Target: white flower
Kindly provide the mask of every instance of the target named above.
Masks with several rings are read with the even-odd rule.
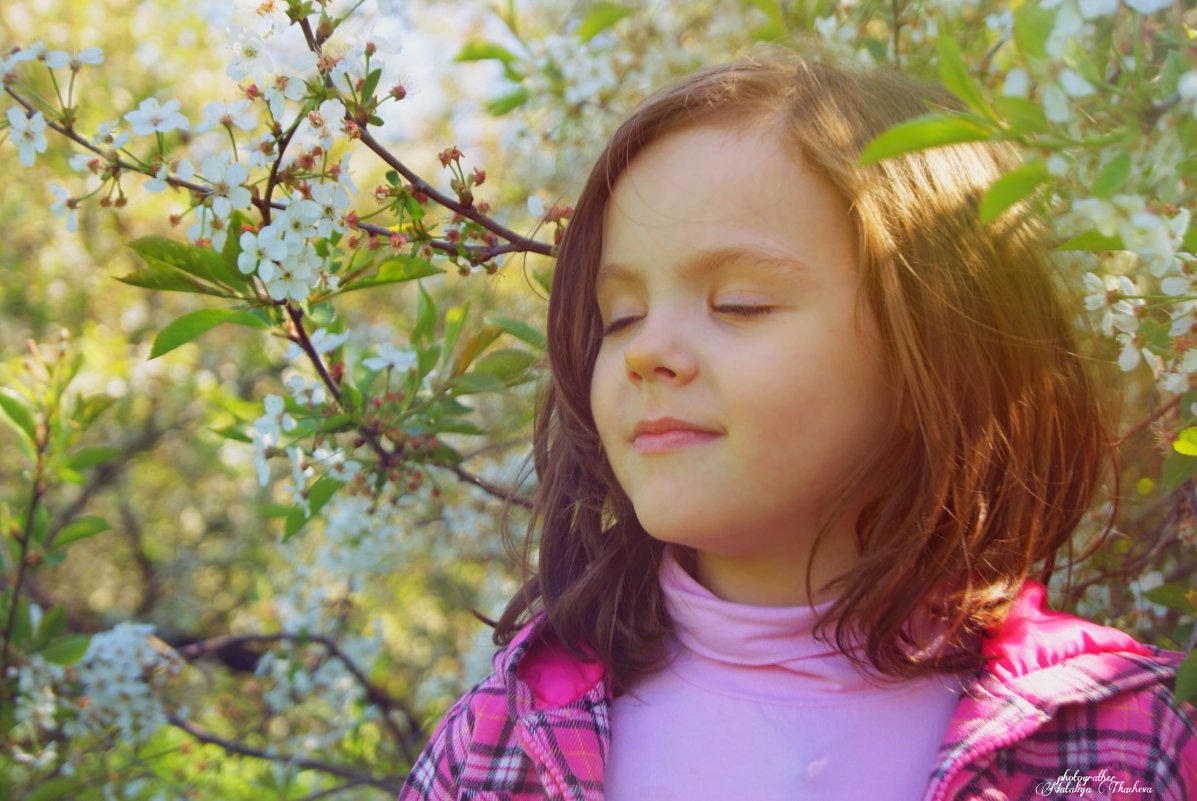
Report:
[[[235,126],[244,131],[252,131],[258,126],[257,118],[250,108],[250,101],[242,99],[231,102],[217,101],[208,102],[203,109],[203,120],[195,126],[195,131],[200,132],[207,131],[219,125],[229,128]]]
[[[1197,99],[1197,69],[1186,71],[1181,77],[1178,82],[1178,92],[1181,98],[1185,100],[1193,100]]]
[[[195,172],[194,168],[188,160],[184,158],[172,163],[161,163],[155,169],[154,177],[147,181],[144,186],[149,192],[162,192],[168,185],[167,178],[173,170],[176,177],[185,181],[189,181],[194,178]]]
[[[200,217],[199,221],[190,226],[188,230],[189,241],[196,244],[202,239],[207,239],[216,250],[222,250],[227,240],[227,225],[226,221],[205,207],[200,207]]]
[[[530,195],[526,202],[526,206],[530,214],[538,218],[544,217],[546,211],[546,207],[543,199],[537,195]]]
[[[272,71],[272,63],[269,55],[266,51],[262,38],[256,34],[248,31],[244,31],[233,46],[233,57],[226,69],[227,74],[235,81],[240,82],[248,76],[258,76]]]
[[[1029,88],[1029,78],[1027,72],[1021,68],[1013,68],[1006,74],[1002,90],[1002,94],[1006,96],[1021,97],[1026,98]]]
[[[17,63],[34,60],[42,57],[46,51],[45,43],[39,40],[35,42],[27,48],[19,49],[10,56],[13,63]]]
[[[1073,213],[1089,220],[1103,236],[1112,236],[1116,233],[1120,217],[1118,210],[1113,204],[1098,198],[1081,198],[1073,201],[1072,208]]]
[[[1079,0],[1079,9],[1082,17],[1086,20],[1091,20],[1100,17],[1108,16],[1116,12],[1119,4],[1118,0]]]
[[[1161,368],[1161,364],[1158,356],[1145,347],[1141,347],[1137,338],[1130,333],[1120,333],[1117,337],[1117,341],[1123,345],[1118,360],[1118,365],[1122,371],[1129,372],[1139,365],[1141,361],[1146,362],[1153,372],[1158,374]]]
[[[7,111],[7,118],[11,126],[9,136],[18,149],[19,158],[22,165],[30,168],[35,162],[36,154],[45,152],[47,148],[47,142],[44,132],[47,124],[41,112],[35,112],[32,117],[28,117],[20,108],[14,106]]]
[[[117,121],[113,121],[101,123],[98,127],[96,136],[92,139],[92,144],[98,147],[110,147],[113,151],[120,150],[128,141],[131,135],[127,132],[120,132],[116,131]]]
[[[283,433],[294,429],[297,425],[295,419],[285,412],[285,404],[282,398],[276,395],[267,395],[264,400],[265,414],[254,421],[250,434],[255,446],[255,457],[260,486],[267,486],[269,476],[266,454],[267,449],[279,446]]]
[[[372,370],[379,371],[385,368],[393,369],[399,372],[405,372],[417,366],[417,356],[414,352],[404,349],[398,349],[388,343],[383,343],[378,347],[377,356],[364,360],[363,365]]]
[[[129,112],[124,115],[124,119],[129,122],[135,135],[145,136],[155,132],[168,132],[175,129],[187,130],[189,125],[185,116],[178,112],[180,101],[176,99],[172,99],[160,105],[157,99],[151,97],[142,101],[137,110]]]
[[[318,277],[309,258],[300,257],[288,260],[277,265],[278,270],[274,276],[266,281],[267,292],[274,300],[282,300],[291,299],[297,301],[302,301],[306,299],[314,283],[314,276]]]
[[[95,154],[88,152],[84,153],[77,153],[71,156],[68,162],[71,169],[80,172],[90,169],[91,162],[97,158]]]
[[[336,480],[344,482],[351,480],[361,469],[361,464],[355,460],[347,459],[344,451],[340,449],[332,450],[325,448],[317,448],[313,454],[313,458],[324,465],[328,471],[328,475]]]
[[[1141,14],[1147,15],[1172,7],[1173,3],[1172,0],[1125,0],[1127,6]]]
[[[313,349],[318,354],[323,354],[336,349],[350,338],[350,332],[343,332],[339,334],[331,334],[325,329],[318,329],[310,335],[309,339]],[[292,343],[284,357],[289,360],[304,354],[303,349],[296,343]]]
[[[343,122],[345,115],[345,108],[342,102],[336,99],[332,99],[322,102],[318,109],[309,113],[303,124],[302,129],[305,135],[316,138],[325,150],[331,149],[335,135],[343,130]]]
[[[286,384],[292,392],[293,399],[299,404],[308,405],[316,405],[324,402],[326,398],[325,389],[321,383],[317,382],[308,383],[302,375],[294,374],[287,379]]]
[[[350,199],[343,188],[334,184],[318,183],[311,187],[312,202],[319,207],[320,215],[315,221],[315,228],[318,235],[322,237],[329,237],[333,231],[343,233],[347,231],[341,212],[350,206]]]
[[[322,216],[321,207],[315,202],[305,198],[298,198],[290,201],[287,207],[278,214],[272,224],[280,227],[288,236],[300,240],[305,239],[315,233],[315,224]]]
[[[1043,88],[1042,103],[1046,117],[1052,122],[1065,123],[1070,119],[1071,109],[1068,97],[1058,85],[1048,84]]]
[[[351,153],[345,153],[340,162],[331,168],[330,173],[335,174],[338,184],[344,191],[350,195],[354,195],[358,192],[358,188],[352,180],[350,170],[350,165]]]
[[[242,234],[239,240],[242,252],[238,255],[238,268],[244,275],[256,272],[263,281],[268,281],[273,277],[275,270],[275,263],[286,258],[288,254],[288,247],[282,236],[282,232],[272,224],[265,227],[256,234],[247,231]]]
[[[88,48],[76,51],[72,55],[62,51],[54,51],[46,53],[45,62],[49,67],[57,69],[68,67],[77,72],[85,65],[97,65],[103,62],[103,51],[99,48]]]
[[[1066,92],[1073,97],[1084,97],[1094,94],[1095,90],[1093,86],[1082,76],[1073,70],[1067,68],[1061,71],[1059,78],[1061,85]]]
[[[251,201],[251,192],[242,185],[249,175],[248,169],[242,164],[228,161],[226,157],[220,154],[216,154],[205,159],[201,166],[201,172],[212,187],[212,192],[209,196],[213,211],[224,220],[233,209],[247,208]]]
[[[48,185],[48,189],[55,195],[57,201],[51,205],[51,211],[56,218],[65,216],[67,232],[75,232],[77,228],[77,214],[75,202],[63,187],[53,183]]]
[[[292,470],[292,482],[284,485],[284,489],[288,491],[293,501],[303,509],[305,517],[311,517],[310,501],[304,494],[306,486],[306,480],[314,471],[305,464],[305,455],[302,449],[298,447],[288,447],[286,451]]]

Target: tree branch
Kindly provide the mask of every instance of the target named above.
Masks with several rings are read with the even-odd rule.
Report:
[[[372,786],[397,795],[403,783],[396,777],[378,777],[343,766],[284,753],[274,754],[219,737],[190,721],[169,712],[166,717],[170,724],[186,732],[199,742],[218,746],[231,754],[284,763],[293,764],[301,769],[318,771],[349,780],[359,784]]]

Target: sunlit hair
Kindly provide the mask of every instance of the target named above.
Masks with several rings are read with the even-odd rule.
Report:
[[[500,618],[495,641],[508,642],[528,615],[543,611],[554,634],[570,648],[584,649],[606,664],[617,692],[660,663],[662,639],[670,627],[657,579],[663,544],[646,534],[605,458],[590,407],[590,382],[602,335],[594,285],[600,260],[606,205],[621,174],[643,148],[678,130],[702,126],[775,131],[785,145],[837,188],[848,201],[859,244],[859,313],[875,316],[894,375],[900,423],[844,488],[839,508],[830,510],[815,547],[858,489],[871,493],[855,525],[861,562],[831,585],[840,593],[818,629],[825,636],[832,624],[839,648],[884,676],[907,677],[981,667],[977,636],[1003,619],[1021,582],[1030,575],[1046,581],[1096,490],[1110,452],[1110,440],[1092,381],[1075,346],[1071,319],[1052,274],[1039,225],[1019,206],[987,226],[978,220],[979,198],[994,179],[1021,162],[1012,147],[990,143],[949,146],[857,167],[862,147],[891,125],[933,110],[959,107],[947,92],[886,69],[857,70],[791,58],[737,63],[699,72],[653,95],[616,131],[589,175],[561,246],[550,294],[547,329],[551,377],[536,414],[533,456],[539,479],[526,555],[538,547],[538,565]],[[936,626],[914,626],[909,621],[930,619]]]

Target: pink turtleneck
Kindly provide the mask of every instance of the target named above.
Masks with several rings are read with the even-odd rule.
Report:
[[[939,746],[961,691],[959,683],[948,676],[883,684],[865,678],[844,655],[813,638],[814,622],[832,601],[810,607],[756,607],[720,600],[690,576],[667,549],[660,576],[666,606],[677,631],[668,641],[672,662],[614,701],[612,711],[612,745],[605,779],[607,801],[741,799],[753,801],[868,798],[872,801],[916,801],[922,797]]]

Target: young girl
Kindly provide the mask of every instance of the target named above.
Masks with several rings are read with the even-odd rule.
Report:
[[[978,221],[977,201],[990,182],[1020,162],[1012,150],[995,144],[952,146],[858,167],[861,148],[884,129],[935,107],[957,107],[948,94],[887,71],[857,72],[797,59],[741,63],[701,72],[651,97],[615,134],[590,174],[561,247],[548,310],[550,381],[535,427],[537,571],[498,622],[495,671],[454,705],[413,768],[399,799],[860,799],[1197,798],[1197,732],[1190,707],[1173,703],[1171,686],[1180,655],[1138,643],[1125,634],[1047,609],[1044,585],[1099,482],[1111,442],[1033,222],[1018,208],[986,227]]]

